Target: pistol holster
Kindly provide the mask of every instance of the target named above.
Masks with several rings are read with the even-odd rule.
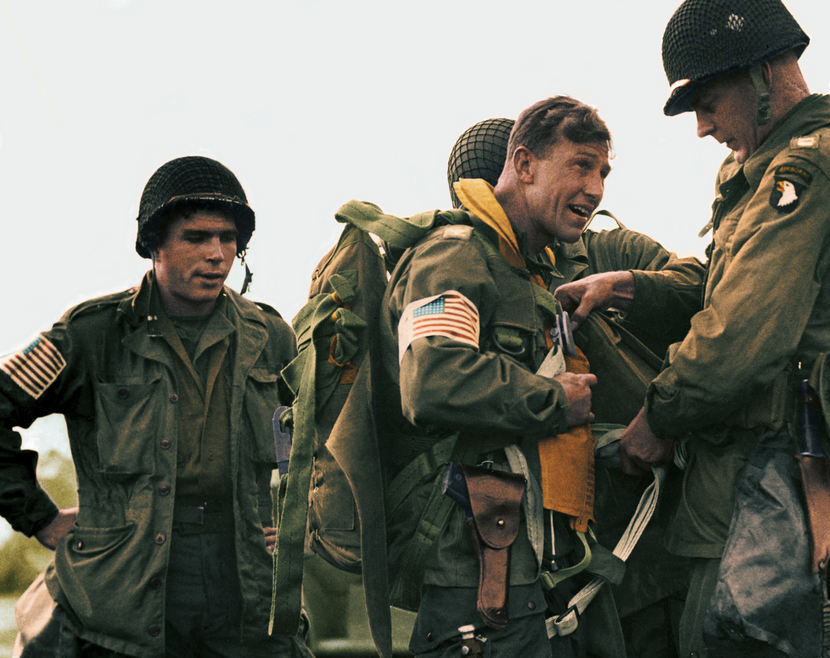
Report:
[[[479,559],[480,573],[477,607],[483,621],[488,626],[495,629],[503,629],[508,623],[508,596],[510,565],[510,548],[519,533],[521,503],[526,485],[524,477],[519,474],[468,466],[460,464],[466,481],[473,518],[465,523]]]

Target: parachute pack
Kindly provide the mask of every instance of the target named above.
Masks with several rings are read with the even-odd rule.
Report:
[[[313,273],[308,302],[293,320],[298,343],[298,356],[281,373],[295,395],[294,406],[276,413],[274,423],[278,455],[290,455],[289,467],[280,480],[277,509],[278,535],[274,555],[274,576],[270,633],[291,635],[297,632],[302,600],[303,559],[308,548],[339,569],[362,575],[370,631],[380,657],[392,656],[391,605],[412,611],[418,608],[423,567],[431,547],[452,512],[454,503],[435,486],[404,560],[405,566],[390,583],[386,551],[386,521],[411,492],[434,479],[445,461],[472,462],[478,449],[462,438],[449,437],[420,455],[389,483],[384,481],[384,458],[375,415],[373,369],[379,366],[379,326],[380,306],[388,279],[384,256],[372,235],[379,237],[388,249],[407,249],[440,224],[470,223],[472,217],[465,211],[432,211],[405,218],[385,214],[375,205],[351,200],[339,209],[334,218],[345,226],[336,245],[323,257]],[[641,407],[645,387],[658,371],[660,361],[622,329],[599,318],[591,318],[579,332],[585,353],[602,352],[597,365],[626,373],[628,399],[616,399],[605,422],[626,424]],[[593,593],[578,605],[580,611],[592,599]],[[608,375],[619,381],[619,372]]]
[[[298,356],[282,373],[296,397],[294,406],[282,414],[279,425],[293,428],[288,474],[280,480],[278,509],[279,531],[275,554],[271,633],[292,635],[297,629],[301,599],[302,567],[307,527],[311,550],[339,569],[362,574],[371,633],[380,656],[391,656],[390,586],[387,575],[385,525],[386,516],[382,461],[373,411],[372,368],[379,363],[377,332],[380,304],[388,280],[383,256],[373,234],[394,248],[406,249],[442,222],[453,223],[467,217],[465,211],[429,212],[405,218],[384,214],[372,204],[351,201],[340,208],[334,217],[345,226],[335,247],[321,260],[313,273],[309,301],[293,321],[298,343]]]

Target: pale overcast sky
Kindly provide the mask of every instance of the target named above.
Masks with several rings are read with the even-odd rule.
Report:
[[[258,216],[248,258],[255,275],[250,297],[274,305],[290,320],[305,300],[311,270],[339,233],[332,213],[351,197],[375,202],[389,212],[405,215],[449,205],[445,164],[456,137],[476,121],[497,116],[515,117],[525,106],[550,95],[566,92],[598,107],[615,137],[616,155],[603,204],[631,228],[646,232],[681,254],[702,255],[706,243],[695,236],[708,219],[715,169],[727,151],[711,139],[698,140],[691,115],[670,119],[661,114],[668,90],[661,63],[662,29],[678,4],[672,0],[643,3],[627,0],[505,2],[436,0],[374,2],[322,0],[238,1],[115,0],[0,0],[0,190],[3,206],[3,320],[0,324],[0,354],[15,350],[60,317],[67,308],[90,297],[127,288],[138,281],[149,264],[134,253],[137,206],[144,184],[156,168],[173,157],[198,153],[220,160],[238,175]],[[830,79],[830,10],[826,1],[792,0],[787,4],[813,40],[801,61],[814,91],[827,92]],[[230,283],[241,283],[241,268],[235,267]]]

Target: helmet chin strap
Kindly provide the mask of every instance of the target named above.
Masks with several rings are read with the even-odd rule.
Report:
[[[762,126],[768,123],[771,117],[771,109],[769,89],[764,80],[760,63],[749,69],[750,78],[758,99],[758,106],[756,114],[756,125]]]
[[[155,313],[155,297],[158,293],[156,289],[157,285],[155,252],[151,252],[152,264],[152,273],[153,275],[150,287],[148,303],[147,330],[148,338],[164,337],[159,327],[158,317]]]
[[[239,293],[244,295],[245,293],[249,292],[251,283],[252,282],[253,274],[247,264],[246,259],[247,250],[242,252],[240,257],[241,261],[240,265],[244,266],[245,270],[245,275],[242,287]]]

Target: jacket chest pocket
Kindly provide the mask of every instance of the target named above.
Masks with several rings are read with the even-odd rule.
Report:
[[[163,385],[159,377],[149,383],[98,383],[95,387],[96,421],[96,438],[100,471],[110,474],[145,474],[154,472],[155,461],[154,454],[162,444],[162,439],[171,437],[161,436],[170,425],[169,419],[175,418],[175,414],[165,412],[162,406]]]
[[[490,328],[488,350],[507,355],[531,369],[533,368],[534,362],[535,347],[534,333],[525,329],[510,325],[496,324]]]
[[[254,368],[251,372],[246,383],[245,392],[245,406],[250,426],[248,447],[251,460],[276,465],[276,456],[275,441],[273,431],[273,417],[277,408],[281,406],[279,395],[277,374],[261,368]]]

